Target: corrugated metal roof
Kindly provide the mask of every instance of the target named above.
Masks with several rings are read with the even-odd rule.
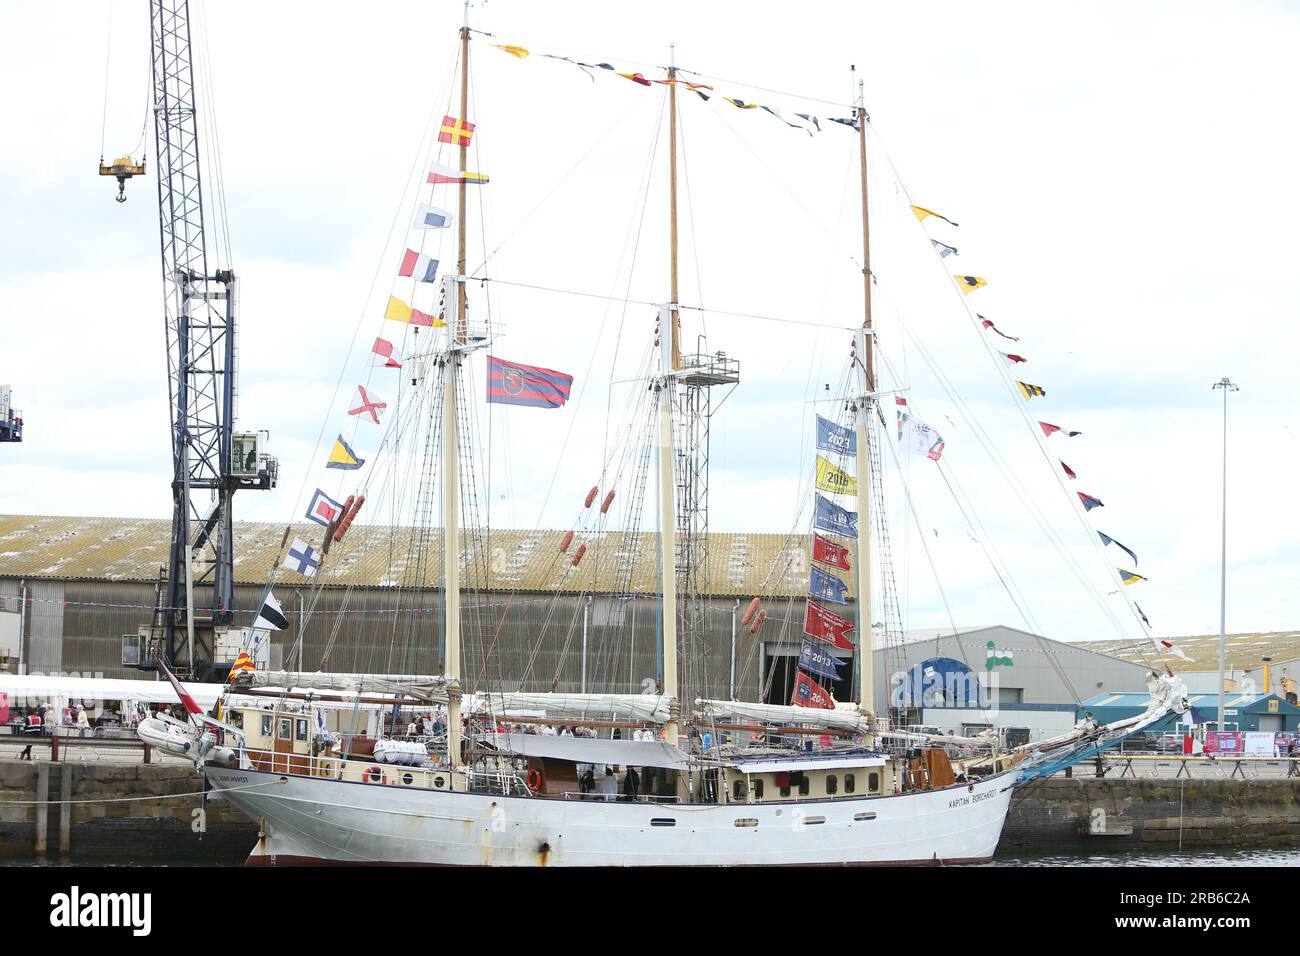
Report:
[[[623,583],[636,594],[657,591],[657,540],[652,533],[609,532],[576,536],[566,554],[559,551],[563,531],[494,530],[478,536],[462,535],[462,576],[465,586],[496,590],[613,592]],[[82,517],[0,516],[0,576],[73,580],[155,581],[168,556],[171,520]],[[356,524],[331,550],[318,577],[326,585],[436,587],[441,577],[441,531]],[[806,593],[808,575],[808,537],[753,533],[712,533],[707,538],[709,594],[724,596],[793,596]],[[235,583],[260,584],[266,581],[285,534],[285,525],[239,521],[235,526]],[[319,547],[324,529],[313,523],[293,524],[287,539],[297,536]],[[588,549],[577,569],[569,561],[582,542]],[[851,575],[845,575],[849,596],[855,592]],[[772,570],[789,566],[780,576]]]
[[[1255,668],[1262,666],[1262,657],[1269,656],[1276,663],[1300,658],[1300,630],[1270,632],[1248,632],[1225,635],[1227,666],[1232,669]],[[1216,671],[1218,666],[1218,648],[1219,638],[1217,634],[1167,638],[1193,659],[1193,663],[1170,660],[1177,671]],[[1149,661],[1152,653],[1149,643],[1135,643],[1131,641],[1103,640],[1087,642],[1089,647],[1097,651],[1141,663]]]

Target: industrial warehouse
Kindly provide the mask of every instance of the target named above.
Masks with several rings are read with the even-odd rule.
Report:
[[[576,569],[561,548],[561,532],[494,531],[484,535],[487,556],[466,555],[465,569],[486,566],[486,584],[468,604],[483,609],[499,633],[491,682],[515,690],[578,692],[589,686],[622,686],[637,692],[655,671],[656,586],[652,535],[639,540],[613,532],[599,540]],[[154,619],[171,531],[168,520],[142,519],[0,516],[0,602],[0,652],[12,672],[154,678],[124,661],[139,663],[136,635]],[[875,628],[875,699],[914,723],[970,734],[990,726],[1024,728],[1037,740],[1072,727],[1080,701],[1097,693],[1143,692],[1149,667],[1005,626],[980,628],[911,631],[890,642],[882,628]],[[315,587],[280,592],[289,627],[273,632],[264,665],[278,671],[290,659],[301,660],[305,668],[353,672],[439,673],[440,566],[430,567],[420,587],[399,559],[389,566],[373,543],[392,537],[392,529],[358,524],[334,550]],[[806,589],[806,540],[774,534],[715,533],[709,536],[699,696],[787,703],[794,683]],[[243,609],[236,624],[251,624],[285,529],[267,524],[235,524],[235,607]],[[959,701],[925,693],[926,674],[978,674],[992,689],[983,701]],[[741,623],[742,608],[761,593],[769,611],[761,628]],[[386,656],[396,632],[414,635],[411,659]],[[826,685],[839,701],[852,698],[847,675]],[[615,591],[616,569],[631,561],[631,588]],[[785,565],[791,570],[771,588],[768,569]],[[307,536],[311,526],[295,526],[292,534]],[[847,663],[852,651],[830,651]]]

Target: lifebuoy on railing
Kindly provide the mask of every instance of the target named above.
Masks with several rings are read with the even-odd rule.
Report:
[[[533,767],[529,769],[527,776],[527,785],[530,791],[536,793],[541,791],[544,787],[545,781],[543,773],[541,769],[537,767]]]
[[[363,771],[362,777],[362,781],[366,783],[372,783],[387,784],[386,775],[381,767],[374,765]]]

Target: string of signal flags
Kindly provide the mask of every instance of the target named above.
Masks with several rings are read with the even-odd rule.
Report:
[[[532,56],[567,63],[581,70],[595,83],[597,76],[618,76],[648,89],[656,85],[679,85],[708,103],[714,96],[741,110],[760,112],[771,116],[788,127],[804,131],[810,136],[822,131],[824,121],[857,130],[858,122],[856,116],[840,117],[822,115],[809,112],[788,112],[776,107],[718,93],[712,85],[688,81],[681,78],[648,78],[641,72],[622,70],[608,62],[583,62],[571,57],[542,53],[533,54],[528,48],[515,44],[492,44],[495,48],[521,61]]]
[[[316,486],[303,517],[326,530],[318,547],[296,537],[290,542],[287,528],[275,565],[309,578],[316,576],[333,543],[341,541],[365,503],[365,495],[358,491],[339,501],[322,488]],[[552,369],[516,362],[488,354],[486,399],[487,403],[556,409],[568,403],[574,376]],[[382,319],[420,328],[446,328],[445,300],[441,297],[427,312],[414,305],[416,288],[437,284],[441,262],[422,250],[408,246],[401,257]],[[347,407],[348,423],[380,427],[389,404],[368,384],[357,384]],[[349,440],[346,426],[338,432],[324,464],[325,470],[360,472],[368,461],[352,444],[369,433],[358,427],[352,428],[353,438]],[[455,216],[434,203],[431,195],[428,202],[418,201],[410,229],[423,235],[450,228]],[[426,177],[426,184],[434,188],[455,184],[485,185],[490,177],[473,171],[455,169],[434,161]],[[372,368],[400,371],[405,361],[396,343],[382,335],[376,336],[369,350],[368,364]],[[436,141],[455,147],[471,145],[476,125],[464,118],[444,115]],[[406,279],[414,287],[407,296],[398,295]],[[266,602],[275,602],[268,589]],[[419,240],[410,244],[424,246]]]
[[[1184,651],[1173,643],[1150,634],[1151,623],[1137,602],[1132,605],[1145,626],[1156,650],[1161,653],[1170,653],[1184,660],[1191,661]],[[984,277],[954,273],[953,279],[961,293],[966,297],[989,284]],[[1048,391],[1042,386],[1020,380],[1013,375],[1011,379],[1025,402],[1046,397]],[[1071,439],[1080,436],[1082,432],[1039,420],[1038,425],[1046,440],[1057,434]],[[936,211],[916,205],[910,206],[919,223],[924,225],[927,219],[941,220],[956,229],[957,223]],[[1103,547],[1115,546],[1126,554],[1134,566],[1138,566],[1138,558],[1134,550],[1101,531],[1096,531]],[[994,322],[975,312],[982,331],[991,332],[1009,342],[1018,343],[1021,339],[998,328]],[[1100,498],[1082,491],[1075,491],[1077,497],[1086,514],[1105,505]],[[1122,567],[1115,567],[1116,573],[1125,587],[1149,580],[1145,576]],[[957,247],[928,236],[935,253],[942,260],[958,253]],[[1010,369],[1016,369],[1019,365],[1028,363],[1028,359],[1020,354],[996,349]],[[1078,476],[1074,469],[1058,457],[1057,462],[1066,478],[1071,481],[1077,480]]]

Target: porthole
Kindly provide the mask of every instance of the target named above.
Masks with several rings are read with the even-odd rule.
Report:
[[[650,822],[652,827],[674,827],[678,821],[672,818],[652,818]]]
[[[748,827],[757,827],[759,823],[758,818],[737,818],[734,822],[734,826],[739,828]]]
[[[875,812],[859,812],[854,815],[854,821],[859,822],[873,820],[877,817]]]

